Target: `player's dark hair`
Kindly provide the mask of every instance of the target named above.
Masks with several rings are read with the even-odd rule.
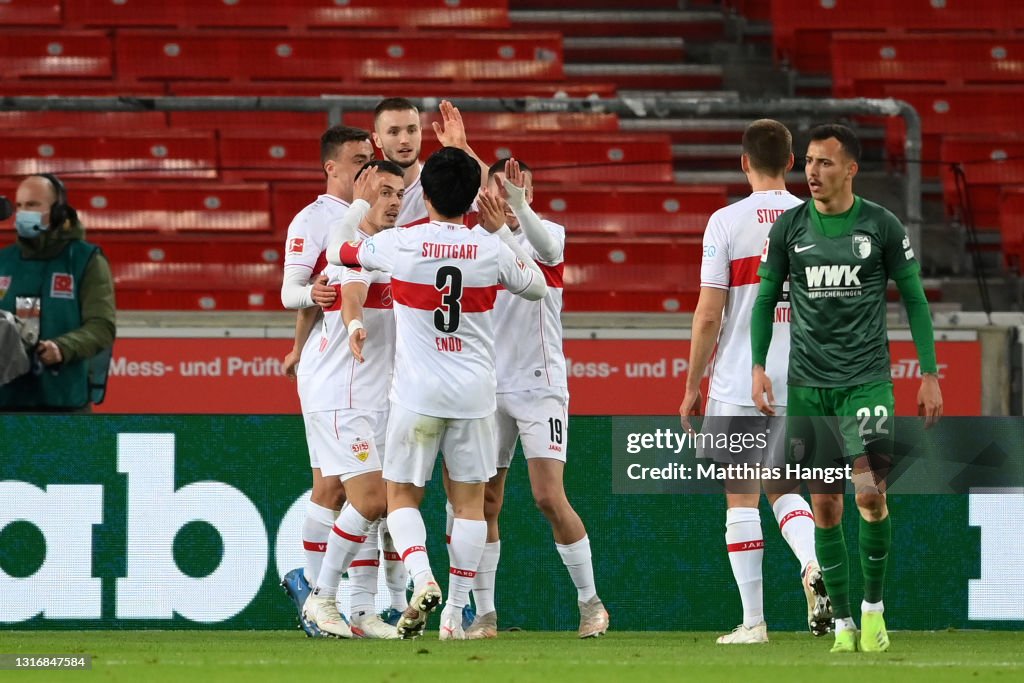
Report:
[[[409,100],[402,97],[392,97],[381,100],[374,109],[374,123],[375,125],[381,114],[387,111],[405,111],[412,110],[418,114],[420,110]]]
[[[320,138],[320,151],[321,165],[334,158],[341,146],[348,142],[354,142],[369,141],[370,137],[369,133],[363,129],[340,125],[336,125],[325,131]]]
[[[421,170],[421,184],[424,197],[430,201],[436,211],[444,217],[452,218],[461,216],[469,210],[480,188],[480,167],[476,160],[460,149],[452,147],[445,147],[431,154]]]
[[[789,165],[792,149],[792,135],[786,126],[777,121],[769,119],[760,119],[750,124],[743,133],[742,144],[743,153],[747,155],[750,165],[755,171],[771,177],[783,176]]]
[[[506,162],[510,159],[506,158],[505,159],[501,159],[493,163],[489,168],[488,173],[488,178],[492,177],[497,173],[504,173]],[[521,170],[533,173],[529,165],[522,161],[517,159]]]
[[[375,159],[366,163],[356,174],[355,179],[357,181],[365,170],[372,167],[377,167],[379,171],[394,175],[404,179],[404,173],[401,167],[389,160]]]
[[[859,139],[854,131],[845,125],[837,124],[824,124],[813,128],[810,132],[810,139],[813,141],[823,141],[834,137],[840,144],[846,154],[855,162],[859,162],[861,155],[861,145]]]

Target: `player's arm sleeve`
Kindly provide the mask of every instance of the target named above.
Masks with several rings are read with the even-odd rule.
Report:
[[[502,241],[513,253],[518,258],[536,273],[541,276],[544,276],[539,266],[520,244],[515,238],[510,229],[506,226],[502,226],[496,233]]]
[[[87,265],[83,275],[80,290],[81,327],[52,339],[60,349],[64,363],[90,358],[113,344],[116,333],[116,319],[113,277],[109,263],[102,253],[96,252]]]
[[[916,269],[907,269],[899,276],[894,278],[906,309],[921,369],[925,373],[937,373],[937,366],[932,319],[920,276]]]
[[[759,290],[752,309],[751,320],[751,333],[752,365],[765,367],[773,331],[773,316],[776,305],[782,293],[784,280],[769,271],[761,275]]]
[[[311,269],[303,265],[285,265],[281,291],[281,299],[284,307],[290,309],[301,309],[315,306],[311,296],[312,286],[309,281]]]
[[[525,260],[518,256],[508,247],[503,243],[499,247],[499,281],[511,293],[531,301],[540,300],[547,294],[547,287],[545,279],[528,255]]]
[[[352,268],[360,267],[376,271],[392,271],[398,253],[400,234],[398,229],[389,229],[358,243],[344,242],[336,252],[340,264]]]
[[[702,243],[702,258],[700,275],[702,288],[714,288],[727,290],[731,284],[730,273],[730,247],[727,234],[720,222],[713,215],[705,230]]]
[[[544,225],[539,217],[526,202],[519,206],[512,206],[513,211],[520,222],[520,226],[531,246],[535,249],[540,261],[547,263],[556,263],[561,259],[564,248],[564,240],[557,239]]]
[[[328,262],[334,265],[343,265],[340,260],[340,251],[343,244],[356,241],[358,226],[371,207],[369,203],[362,199],[357,199],[350,206],[343,216],[333,221],[329,227],[329,245],[326,251]]]

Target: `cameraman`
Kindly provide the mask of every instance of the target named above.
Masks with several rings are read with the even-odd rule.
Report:
[[[14,313],[29,332],[21,336],[37,343],[28,350],[34,356],[31,370],[0,387],[0,411],[89,411],[91,404],[103,401],[111,349],[116,331],[113,278],[109,264],[98,247],[84,240],[84,229],[74,209],[67,203],[66,188],[54,174],[39,174],[26,177],[17,188],[15,225],[17,236],[16,243],[0,250],[0,309]]]

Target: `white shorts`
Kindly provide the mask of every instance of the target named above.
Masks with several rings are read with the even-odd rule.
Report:
[[[387,431],[388,451],[384,460],[383,476],[386,480],[398,483],[410,483],[423,488],[431,478],[438,451],[442,452],[450,480],[466,483],[485,483],[496,474],[494,443],[494,416],[469,419],[432,417],[416,413],[392,402]]]
[[[388,411],[367,411],[346,409],[342,410],[312,412],[303,414],[311,467],[320,469],[323,476],[340,476],[343,481],[358,475],[382,469],[380,453],[384,451],[388,417]]]
[[[776,413],[774,417],[764,415],[756,407],[728,403],[709,398],[707,403],[705,417],[702,423],[701,435],[714,436],[715,446],[709,441],[698,442],[697,457],[710,459],[722,464],[746,464],[769,467],[781,467],[785,462],[785,406],[775,406]]]
[[[514,456],[517,438],[521,441],[525,458],[550,458],[565,462],[566,458],[568,430],[568,392],[566,388],[545,387],[543,388],[497,394],[496,428],[497,468],[508,468]]]

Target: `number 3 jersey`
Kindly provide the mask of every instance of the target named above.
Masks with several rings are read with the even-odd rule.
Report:
[[[496,390],[493,311],[499,284],[515,294],[527,289],[537,276],[496,236],[481,229],[470,229],[458,224],[431,222],[400,230],[389,230],[356,244],[343,245],[340,256],[343,263],[390,272],[397,333],[394,376],[391,388],[391,400],[410,411],[436,417],[469,419],[490,416],[496,409]]]

